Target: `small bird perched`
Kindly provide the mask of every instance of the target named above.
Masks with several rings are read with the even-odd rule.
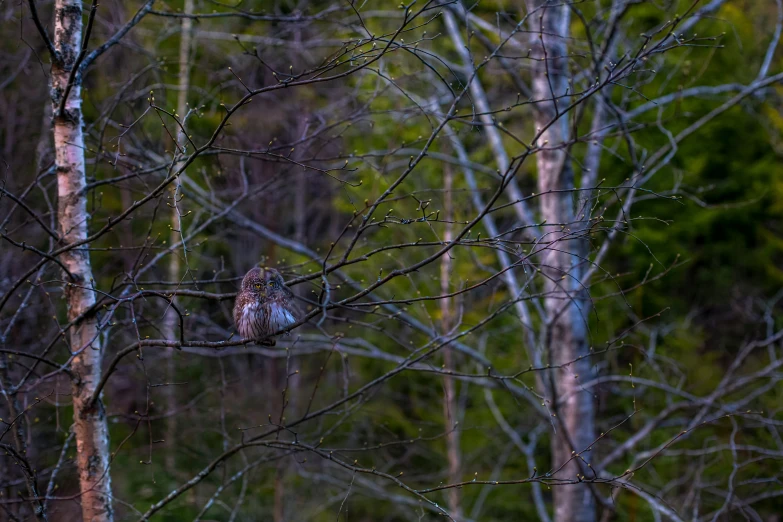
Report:
[[[300,313],[293,301],[294,295],[285,285],[281,275],[276,269],[255,267],[244,276],[241,287],[236,299],[234,309],[234,319],[238,332],[243,338],[258,340],[269,336],[299,321]],[[263,340],[264,344],[275,346],[274,338]]]

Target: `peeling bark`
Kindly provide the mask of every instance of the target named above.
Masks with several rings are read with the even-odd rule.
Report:
[[[544,149],[536,153],[541,213],[546,222],[545,241],[553,244],[541,260],[545,274],[545,308],[547,317],[544,347],[550,364],[554,366],[576,361],[552,373],[549,378],[547,396],[556,419],[552,442],[553,469],[569,463],[557,473],[557,478],[573,480],[590,473],[584,463],[589,461],[590,453],[580,453],[594,441],[594,406],[592,393],[582,389],[580,383],[588,379],[591,369],[590,357],[576,360],[590,352],[587,343],[588,296],[580,286],[588,244],[581,236],[581,225],[575,222],[574,193],[567,191],[574,188],[574,174],[566,153],[568,137],[568,117],[559,113],[569,104],[568,66],[566,42],[569,34],[570,10],[569,5],[539,0],[527,0],[534,57],[538,59],[534,64],[533,81],[534,99],[540,101],[535,117],[537,132],[542,131],[536,144]],[[593,522],[596,518],[596,504],[590,488],[585,484],[557,486],[554,490],[555,521],[560,522]],[[567,192],[547,193],[562,190]]]
[[[80,77],[76,74],[62,112],[60,106],[80,49],[82,33],[82,13],[81,2],[77,0],[57,0],[55,4],[55,23],[54,46],[57,53],[52,65],[52,97],[54,143],[58,188],[58,231],[66,245],[84,240],[88,234],[88,221]],[[76,442],[83,520],[90,522],[110,522],[113,518],[109,469],[109,436],[104,408],[101,401],[92,402],[91,398],[101,377],[102,346],[96,317],[92,315],[77,323],[70,331],[70,347],[75,356],[71,367],[74,377],[72,385],[74,412],[74,430]],[[90,289],[94,284],[88,251],[76,247],[63,253],[60,259],[73,277],[67,278],[64,290],[69,322],[73,320],[95,304],[95,293]]]

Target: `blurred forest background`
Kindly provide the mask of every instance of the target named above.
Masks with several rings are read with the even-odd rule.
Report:
[[[778,45],[783,17],[782,0],[503,0],[399,3],[388,0],[24,1],[0,2],[0,446],[0,520],[511,521],[781,520],[783,501],[783,56]],[[307,316],[273,347],[238,339],[230,311],[243,274],[256,265],[280,269]]]

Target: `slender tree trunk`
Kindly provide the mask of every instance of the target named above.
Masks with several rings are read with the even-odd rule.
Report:
[[[183,122],[188,112],[187,98],[190,84],[190,55],[192,44],[192,18],[184,17],[181,23],[181,34],[179,54],[179,85],[177,107],[177,115]],[[175,469],[176,418],[173,414],[177,406],[175,386],[170,385],[165,388],[166,400],[166,408],[170,415],[167,419],[165,439],[168,447],[165,457],[166,468],[171,472]],[[178,179],[172,186],[170,225],[170,245],[175,244],[181,240],[181,216],[178,201],[182,189]],[[171,340],[177,340],[178,316],[174,310],[168,310],[164,322],[164,338]],[[176,350],[172,348],[165,352],[166,362],[166,376],[168,384],[176,381]],[[170,255],[167,269],[168,281],[178,281],[180,277],[180,257],[174,250]],[[177,134],[177,142],[181,148],[187,148],[187,138],[183,129],[179,128]],[[183,12],[190,15],[194,10],[193,0],[185,0]],[[172,305],[177,300],[173,298]]]
[[[300,243],[306,244],[307,228],[306,229],[307,221],[307,185],[306,172],[300,172],[297,177],[296,186],[294,192],[294,199],[295,213],[294,217],[295,223],[295,240]]]
[[[283,480],[284,469],[281,463],[276,469],[274,481],[274,492],[273,515],[273,522],[285,522],[285,490]]]
[[[541,213],[547,224],[545,242],[554,242],[541,259],[545,276],[545,290],[546,332],[544,337],[548,360],[552,366],[571,363],[550,373],[547,393],[551,408],[557,419],[552,440],[553,468],[569,463],[556,474],[558,478],[577,481],[588,472],[582,460],[589,461],[589,454],[580,453],[594,441],[594,407],[592,393],[581,388],[581,382],[588,379],[591,366],[589,358],[577,359],[588,353],[586,321],[588,316],[586,295],[579,284],[584,267],[587,244],[579,235],[579,226],[575,223],[574,196],[571,192],[545,194],[549,191],[574,189],[574,174],[566,153],[568,137],[568,118],[558,112],[568,105],[568,66],[566,42],[569,34],[570,8],[564,3],[545,0],[528,0],[535,62],[533,76],[534,99],[540,101],[535,118],[537,132],[544,129],[536,144],[544,149],[537,153],[538,189],[541,194]],[[590,488],[584,484],[554,487],[555,521],[560,522],[593,522],[596,518],[596,504]]]
[[[80,49],[82,34],[82,2],[78,0],[56,0],[54,46],[58,54],[51,70],[54,144],[58,186],[58,214],[59,232],[65,245],[84,240],[88,234],[88,222],[82,111],[81,106],[81,78],[74,74],[73,83],[62,111],[60,107]],[[111,496],[109,435],[104,408],[101,401],[92,402],[91,398],[101,377],[102,346],[96,316],[91,314],[70,329],[70,348],[75,355],[71,367],[74,376],[72,388],[74,411],[74,431],[76,440],[83,520],[87,522],[107,522],[113,519]],[[64,293],[69,321],[73,320],[95,304],[94,281],[88,252],[83,246],[63,253],[60,259],[71,275],[65,275]]]
[[[3,397],[7,408],[7,414],[2,417],[9,419],[18,419],[11,431],[13,435],[14,445],[18,454],[26,457],[29,461],[33,460],[31,453],[35,448],[28,448],[27,441],[29,430],[28,415],[18,415],[25,409],[19,402],[18,391],[12,388],[11,371],[8,362],[8,357],[6,353],[0,353],[0,393]],[[47,153],[51,148],[51,138],[49,134],[52,120],[51,104],[46,104],[42,118],[41,135],[36,150],[36,156],[34,176],[38,175],[42,171]],[[47,520],[46,500],[42,499],[37,483],[35,475],[27,472],[22,466],[13,466],[24,474],[28,494],[31,499],[36,499],[32,503],[36,517],[40,520]],[[5,331],[0,330],[0,346],[6,347],[7,340],[14,323],[13,317],[11,321],[6,327]],[[6,477],[7,482],[12,475],[11,468],[0,464],[0,476]],[[54,243],[50,238],[49,248],[53,249]],[[26,306],[26,298],[19,311]]]
[[[22,473],[29,497],[34,500],[30,501],[37,520],[47,521],[46,503],[42,498],[38,486],[35,471],[26,466],[32,459],[28,451],[28,419],[26,415],[20,415],[24,410],[18,399],[17,391],[8,392],[11,380],[9,376],[9,367],[6,353],[1,353],[0,358],[0,388],[7,407],[7,419],[16,419],[15,424],[11,430],[13,437],[13,446],[17,452],[13,460],[24,459],[25,465],[13,466]],[[0,474],[9,482],[12,477],[11,468],[4,465],[0,467]],[[26,505],[20,505],[19,512],[24,513]],[[9,454],[9,450],[3,450],[5,454]],[[3,461],[12,462],[11,458]]]
[[[283,400],[281,392],[283,385],[279,362],[278,358],[265,358],[263,360],[263,384],[261,396],[265,398],[264,404],[270,418],[281,425],[285,425],[285,419],[281,415],[283,404]],[[273,512],[272,522],[285,522],[286,506],[285,476],[288,463],[286,459],[281,459],[276,466],[273,485],[274,491],[272,508]]]
[[[446,436],[449,483],[456,483],[460,481],[461,467],[460,438],[458,428],[457,401],[454,379],[446,375],[444,379],[444,392],[443,405],[447,436]],[[446,222],[443,242],[451,242],[453,235],[453,227],[450,222],[453,218],[452,192],[453,180],[453,173],[451,167],[447,165],[444,172],[444,210]],[[459,488],[449,488],[447,492],[447,502],[450,514],[453,520],[459,522],[463,520],[461,505],[460,492]],[[451,277],[452,261],[451,254],[449,253],[441,257],[440,278],[441,294],[445,294],[451,291],[450,281]],[[454,326],[452,299],[440,299],[442,332],[446,335]],[[450,346],[445,346],[443,351],[444,361],[444,370],[451,371],[454,367],[453,352]]]
[[[503,174],[509,169],[510,161],[499,132],[494,125],[486,93],[481,84],[480,78],[476,75],[470,85],[470,91],[481,120],[486,124],[484,128],[498,167]],[[523,324],[526,347],[532,363],[536,366],[542,366],[533,333],[531,317],[526,302],[518,299],[514,305]],[[461,57],[466,74],[470,74],[474,67],[468,50],[462,38],[453,13],[449,10],[444,10],[444,22],[454,45]],[[510,201],[520,201],[513,205],[518,218],[523,225],[531,225],[535,222],[527,205],[521,201],[522,195],[517,186],[516,182],[513,178],[507,187]],[[503,270],[503,279],[511,295],[516,299],[520,293],[520,287],[512,270],[507,270],[511,263],[508,254],[501,249],[496,251],[497,256]],[[471,169],[464,168],[465,177],[471,192],[472,203],[478,212],[484,207]],[[467,155],[454,130],[448,124],[445,128],[458,155],[463,163],[467,161]],[[496,237],[497,231],[492,215],[488,213],[482,221],[490,237]]]
[[[477,75],[470,84],[469,89],[479,120],[484,123],[483,131],[486,135],[488,143],[494,154],[499,172],[504,175],[508,174],[511,161],[503,144],[501,134],[495,126],[494,117],[485,91]],[[462,60],[463,70],[466,76],[470,77],[473,73],[475,68],[471,55],[460,33],[460,29],[456,21],[455,17],[450,8],[443,11],[444,23],[455,47]],[[512,206],[520,222],[525,225],[531,225],[535,222],[515,179],[513,178],[509,181],[506,191],[510,200],[516,203]]]

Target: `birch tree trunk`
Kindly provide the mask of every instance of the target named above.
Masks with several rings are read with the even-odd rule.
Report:
[[[445,421],[448,466],[449,473],[448,480],[450,484],[459,483],[461,476],[460,434],[458,424],[458,404],[454,379],[447,375],[444,379],[444,390],[443,405]],[[453,173],[450,165],[446,165],[444,172],[444,210],[446,222],[443,239],[446,244],[453,240],[453,210],[452,199]],[[440,300],[441,321],[443,335],[449,335],[454,325],[453,298]],[[441,257],[440,276],[441,294],[451,293],[452,255],[448,253]],[[461,522],[463,518],[459,488],[449,488],[447,492],[447,503],[451,518],[456,522]],[[451,346],[445,346],[443,350],[444,362],[444,370],[448,372],[454,370],[453,352]]]
[[[188,110],[187,99],[190,83],[190,56],[192,44],[192,18],[184,17],[181,23],[181,35],[179,53],[179,87],[177,103],[177,115],[184,125]],[[168,472],[174,472],[176,463],[174,447],[177,431],[175,410],[177,406],[175,385],[170,385],[165,388],[166,400],[166,408],[169,414],[167,419],[165,440],[169,449],[166,453],[165,462]],[[181,214],[178,201],[181,193],[181,184],[178,178],[172,185],[169,244],[173,245],[182,240],[181,224]],[[174,310],[169,309],[165,318],[163,335],[166,339],[177,340],[178,316]],[[176,251],[172,251],[168,261],[168,281],[180,281],[180,258]],[[167,383],[175,382],[176,365],[175,356],[176,350],[172,348],[165,351]],[[177,133],[177,142],[181,150],[187,149],[188,141],[184,131],[180,126]],[[186,16],[194,11],[194,0],[185,0],[183,12]],[[176,298],[172,298],[172,304],[176,303]]]
[[[538,110],[535,116],[536,132],[543,131],[536,144],[542,149],[536,155],[542,219],[546,220],[544,241],[551,244],[541,260],[544,273],[546,319],[545,324],[544,346],[549,363],[553,366],[571,363],[549,374],[547,396],[556,419],[552,442],[553,468],[569,463],[556,474],[558,478],[575,481],[586,474],[590,455],[580,453],[594,441],[594,407],[592,393],[581,388],[580,382],[587,380],[591,367],[590,358],[576,359],[588,353],[586,321],[588,317],[588,299],[580,284],[588,244],[580,236],[580,225],[575,222],[574,193],[567,191],[574,188],[574,174],[566,153],[568,137],[568,117],[559,113],[569,104],[568,66],[566,42],[569,34],[570,10],[567,4],[545,0],[527,0],[534,57],[533,90]],[[558,486],[554,488],[555,521],[560,522],[593,522],[596,518],[595,500],[588,486],[584,484]]]
[[[82,2],[78,0],[56,0],[54,46],[57,54],[53,59],[51,71],[54,145],[58,187],[58,227],[64,245],[86,240],[88,233],[88,222],[82,111],[81,106],[81,77],[74,74],[70,91],[67,86],[80,51],[82,32]],[[70,329],[70,347],[74,355],[71,367],[74,376],[72,386],[74,413],[74,430],[76,442],[83,520],[87,522],[108,522],[113,520],[109,468],[110,462],[109,435],[104,408],[100,400],[92,402],[91,398],[101,377],[102,346],[96,316],[91,314]],[[95,294],[91,289],[94,285],[89,253],[83,246],[64,252],[59,258],[71,274],[65,276],[64,293],[69,321],[74,320],[95,304]],[[62,98],[68,96],[63,106]]]
[[[507,175],[511,164],[508,154],[503,144],[501,134],[495,126],[494,117],[485,91],[478,76],[475,76],[469,86],[471,97],[480,121],[484,124],[483,131],[494,154],[499,172],[503,175]],[[465,75],[469,77],[473,74],[475,67],[469,50],[461,36],[459,27],[453,14],[449,8],[443,11],[444,20],[447,30],[461,59]],[[510,201],[517,202],[512,206],[519,220],[523,225],[532,226],[535,222],[525,202],[516,180],[512,178],[509,183],[506,190]]]

